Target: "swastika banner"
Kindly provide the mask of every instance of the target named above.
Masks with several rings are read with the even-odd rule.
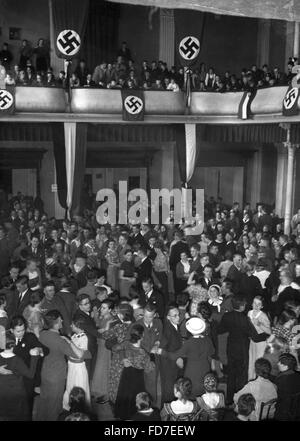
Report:
[[[298,113],[298,106],[299,92],[299,88],[297,87],[290,86],[287,91],[285,96],[283,102],[282,112],[284,116],[288,116],[297,115]]]
[[[198,38],[194,36],[186,36],[180,41],[178,49],[179,51],[180,56],[182,60],[182,64],[185,66],[189,66],[193,64],[197,59],[198,56],[200,52],[200,42]]]
[[[13,114],[15,111],[15,94],[14,87],[8,87],[5,89],[0,89],[0,117],[9,114]]]
[[[141,90],[136,90],[122,89],[123,116],[123,120],[128,121],[139,121],[144,120],[145,103],[144,98],[144,92]]]
[[[89,0],[52,0],[52,7],[54,30],[54,39],[57,56],[64,59],[69,60],[78,55],[81,49],[83,40],[85,33],[89,7]]]
[[[245,91],[239,105],[238,112],[238,117],[241,119],[247,119],[251,117],[252,115],[251,108],[251,104],[254,99],[256,95],[256,90],[251,90],[253,91]]]

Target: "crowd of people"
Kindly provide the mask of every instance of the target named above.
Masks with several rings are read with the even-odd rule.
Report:
[[[152,61],[144,60],[139,67],[133,60],[130,49],[124,41],[116,55],[116,59],[109,62],[103,61],[94,68],[87,66],[85,59],[81,59],[74,69],[71,64],[68,70],[68,76],[64,70],[55,75],[50,65],[49,48],[44,39],[40,39],[36,48],[32,48],[27,40],[23,40],[19,55],[18,63],[12,64],[13,58],[7,43],[3,43],[3,48],[0,52],[0,80],[2,77],[7,86],[21,86],[78,87],[92,87],[112,89],[125,89],[162,90],[177,92],[186,88],[187,78],[187,70],[182,66],[169,66],[163,61]],[[239,75],[229,71],[219,72],[212,67],[207,67],[205,63],[193,66],[190,71],[191,89],[195,91],[213,91],[217,92],[240,91],[250,91],[261,88],[290,84],[295,74],[292,69],[297,63],[297,58],[290,58],[285,73],[281,72],[278,67],[272,67],[267,64],[260,67],[254,64],[248,68],[243,68]]]
[[[174,225],[171,208],[169,224],[163,225],[98,225],[94,212],[87,210],[70,221],[54,219],[44,212],[42,199],[26,197],[20,192],[2,205],[0,224],[0,419],[45,421],[64,420],[96,420],[99,416],[94,406],[110,406],[115,418],[121,420],[184,421],[228,420],[299,419],[300,405],[300,380],[298,350],[300,306],[300,209],[293,219],[291,236],[283,234],[281,220],[268,210],[264,204],[258,204],[254,213],[248,203],[241,211],[238,202],[226,208],[220,199],[211,198],[205,202],[205,229],[200,235],[190,235],[190,227],[184,224]]]

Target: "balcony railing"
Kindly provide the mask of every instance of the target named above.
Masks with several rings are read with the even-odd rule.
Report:
[[[52,113],[61,114],[65,113],[72,114],[77,117],[81,115],[114,115],[121,118],[122,112],[121,90],[112,90],[92,88],[75,88],[71,90],[69,103],[68,96],[64,89],[55,87],[15,87],[16,113]],[[189,115],[203,117],[229,117],[238,119],[238,111],[244,92],[228,92],[224,93],[212,92],[192,92]],[[157,91],[146,90],[144,94],[145,98],[145,115],[182,116],[186,114],[185,101],[185,92]],[[277,86],[258,90],[251,104],[251,111],[254,117],[269,117],[282,115],[282,103],[287,90],[287,86]],[[300,107],[300,102],[298,102],[298,110]]]

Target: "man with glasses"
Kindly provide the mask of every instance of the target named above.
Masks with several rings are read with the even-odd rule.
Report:
[[[89,295],[85,294],[80,294],[77,299],[78,308],[74,315],[73,320],[80,318],[84,319],[82,327],[88,338],[88,350],[90,351],[92,358],[86,361],[87,368],[89,375],[90,380],[94,372],[97,355],[97,337],[99,337],[96,325],[90,313],[91,309],[91,303]]]
[[[179,328],[180,318],[179,310],[176,304],[169,306],[164,324],[163,334],[160,345],[161,348],[168,352],[176,352],[182,345],[182,339]],[[160,363],[161,370],[162,402],[167,402],[172,401],[174,395],[173,391],[175,382],[180,374],[180,369],[177,365],[175,360],[172,360],[166,357],[161,357]]]

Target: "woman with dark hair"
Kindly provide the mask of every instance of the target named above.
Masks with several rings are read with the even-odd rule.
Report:
[[[96,416],[90,413],[90,411],[87,407],[86,402],[86,396],[85,392],[82,388],[78,387],[73,387],[70,393],[69,398],[69,410],[63,410],[59,416],[57,421],[65,421],[68,416],[74,413],[80,412],[86,415],[92,420],[97,420]]]
[[[252,323],[256,330],[259,334],[264,332],[270,335],[271,333],[270,321],[266,313],[262,311],[264,304],[263,297],[258,295],[254,297],[252,304],[252,308],[247,314]],[[267,345],[267,341],[257,342],[257,343],[250,339],[249,354],[248,379],[249,380],[255,379],[255,361],[263,356]]]
[[[105,345],[107,349],[112,349],[114,345],[123,343],[127,337],[128,331],[132,323],[133,319],[133,311],[132,307],[128,304],[120,304],[116,310],[118,318],[121,321],[111,328],[109,323],[106,324],[106,330],[101,334],[100,334],[105,341]],[[109,399],[112,403],[115,403],[121,375],[123,368],[123,357],[121,352],[117,352],[113,351],[111,357],[111,367],[109,373],[108,391]]]
[[[98,338],[97,341],[98,346],[97,357],[95,368],[91,384],[91,390],[92,394],[97,398],[96,402],[103,403],[108,402],[108,391],[109,375],[111,363],[111,351],[105,347],[105,340],[102,338]],[[105,332],[107,326],[112,327],[114,319],[112,313],[114,309],[114,303],[111,299],[106,299],[101,303],[100,310],[100,316],[96,323],[100,334]]]
[[[263,358],[260,358],[255,361],[255,367],[256,379],[248,382],[243,388],[234,395],[234,402],[237,403],[241,395],[249,393],[254,397],[256,401],[255,414],[257,421],[260,413],[261,404],[277,398],[277,389],[275,385],[270,381],[270,376],[272,367],[269,361]],[[275,410],[275,404],[274,407],[270,412],[269,417],[273,417]],[[266,418],[266,414],[262,414],[262,419]]]
[[[201,419],[207,419],[207,414],[200,407],[197,402],[198,401],[191,400],[192,392],[192,383],[190,379],[185,377],[181,377],[177,379],[174,385],[174,396],[177,399],[169,403],[165,403],[163,408],[161,412],[161,421],[197,421]]]
[[[150,360],[150,356],[140,347],[144,332],[144,328],[141,324],[136,324],[131,328],[129,342],[127,340],[121,344],[114,347],[113,350],[118,352],[122,351],[123,355],[123,363],[124,367],[121,375],[115,406],[115,416],[123,420],[129,419],[133,414],[135,410],[136,394],[145,390],[144,371],[149,372],[154,369],[154,364]]]
[[[44,296],[40,291],[35,291],[31,293],[29,305],[27,305],[23,312],[23,316],[27,322],[28,326],[28,331],[34,333],[38,339],[39,335],[44,326],[44,322],[42,314],[40,307],[41,302]]]
[[[37,415],[37,421],[56,421],[62,409],[67,372],[67,365],[65,357],[82,358],[84,351],[80,349],[71,341],[60,335],[60,330],[63,322],[61,314],[56,310],[51,310],[45,314],[45,319],[48,329],[40,332],[40,342],[49,348],[49,353],[44,361],[41,374],[41,385],[40,400]]]
[[[150,395],[146,392],[141,392],[137,394],[136,399],[136,407],[137,411],[131,418],[131,420],[136,421],[161,421],[159,410],[151,407],[151,402]]]
[[[23,379],[26,378],[33,379],[35,374],[38,357],[40,353],[39,348],[34,348],[30,350],[30,365],[28,368],[22,359],[13,352],[16,345],[15,339],[13,335],[8,335],[6,338],[6,343],[5,350],[0,353],[0,366],[5,366],[11,373],[7,375],[0,375],[0,417],[2,420],[13,421],[25,421],[31,419],[30,408],[28,401],[28,398]]]

